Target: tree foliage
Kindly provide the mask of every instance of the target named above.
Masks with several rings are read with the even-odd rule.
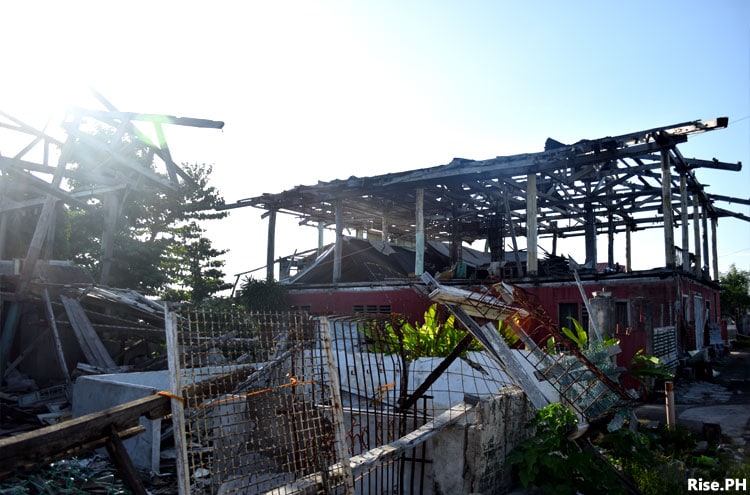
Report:
[[[204,164],[181,164],[187,177],[175,191],[150,182],[130,166],[125,165],[86,141],[77,142],[72,158],[77,179],[68,181],[72,191],[91,189],[96,186],[97,177],[114,175],[130,185],[89,201],[89,209],[71,208],[68,213],[69,226],[66,244],[69,258],[89,269],[98,281],[103,267],[103,236],[110,208],[117,208],[113,248],[107,285],[138,290],[148,295],[160,296],[168,299],[197,303],[231,286],[223,281],[224,261],[219,258],[228,251],[214,249],[200,222],[225,217],[227,213],[214,210],[225,202],[218,192],[209,182],[212,166]],[[118,136],[109,128],[95,130],[96,139],[118,149],[149,172],[166,180],[166,175],[156,173],[153,158],[140,141],[127,134]]]
[[[720,295],[722,314],[731,316],[737,320],[750,309],[750,271],[742,270],[738,270],[733,263],[726,273],[721,274],[720,278],[720,282],[722,289]]]
[[[286,286],[272,279],[258,280],[251,278],[245,278],[241,286],[237,299],[246,311],[283,311],[288,310]]]

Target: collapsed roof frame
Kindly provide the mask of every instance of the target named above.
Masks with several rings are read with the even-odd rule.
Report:
[[[748,200],[708,194],[693,172],[699,167],[739,172],[742,164],[683,157],[677,146],[687,141],[688,136],[727,127],[729,118],[720,118],[694,121],[566,145],[548,138],[544,152],[495,157],[487,160],[453,159],[449,164],[411,171],[303,185],[275,194],[266,193],[225,205],[223,209],[250,206],[265,210],[269,220],[269,266],[273,261],[273,225],[277,212],[298,216],[301,225],[335,226],[338,235],[345,229],[368,233],[368,237],[420,244],[420,236],[457,245],[486,238],[494,259],[501,259],[506,237],[526,236],[529,250],[529,274],[535,273],[537,238],[552,237],[554,247],[558,238],[586,236],[587,263],[596,261],[596,235],[605,231],[610,238],[616,233],[645,229],[680,224],[686,229],[689,220],[688,209],[692,207],[694,222],[711,219],[714,230],[718,218],[730,216],[750,221],[746,216],[717,207],[715,200],[750,204]],[[676,260],[673,229],[665,229],[665,266],[688,265],[688,256]],[[700,266],[700,250],[708,255],[708,247],[695,244]],[[682,251],[688,252],[687,237],[683,235]],[[714,258],[714,271],[718,279],[718,269]],[[610,248],[609,263],[613,262]]]
[[[182,182],[193,180],[173,161],[164,130],[164,125],[174,125],[221,129],[225,123],[219,121],[162,115],[120,112],[98,92],[91,90],[94,96],[106,110],[70,109],[61,125],[66,136],[59,140],[5,113],[0,111],[0,130],[10,131],[13,141],[32,140],[8,157],[0,151],[0,260],[4,257],[9,215],[28,208],[42,207],[17,280],[14,294],[0,293],[0,312],[4,300],[11,301],[0,334],[0,385],[3,381],[8,357],[20,320],[20,304],[27,298],[38,260],[52,257],[52,242],[46,240],[54,238],[54,215],[59,203],[90,210],[93,197],[101,200],[106,212],[102,238],[101,269],[99,284],[107,286],[112,262],[115,233],[125,198],[124,191],[150,187],[156,190],[178,191]],[[160,159],[166,171],[161,174],[138,161],[133,154],[136,148],[144,152],[148,164],[155,164],[154,158]],[[85,190],[71,191],[65,187],[65,179],[82,180],[93,185]],[[113,133],[109,143],[97,138],[91,129],[110,128]],[[153,141],[134,122],[150,123],[157,140]],[[14,178],[17,193],[27,197],[20,200],[15,196],[9,198],[10,188],[8,178]],[[30,155],[41,152],[41,161],[34,161]],[[131,143],[121,138],[127,134],[136,138]],[[91,167],[68,167],[75,163]],[[119,167],[107,167],[113,163]]]

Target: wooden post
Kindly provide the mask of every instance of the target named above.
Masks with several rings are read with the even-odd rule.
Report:
[[[6,244],[7,234],[7,221],[9,213],[5,212],[0,213],[0,259],[4,259],[5,257]]]
[[[538,273],[538,259],[537,254],[538,248],[537,203],[537,185],[536,174],[527,174],[527,192],[526,190],[527,201],[526,209],[527,215],[526,223],[527,227],[527,275],[535,277]]]
[[[343,228],[342,215],[343,201],[339,199],[335,201],[334,209],[335,207],[335,234],[334,255],[332,279],[332,283],[338,283],[341,278],[342,250],[343,248]]]
[[[504,205],[507,218],[508,227],[511,237],[517,273],[519,277],[523,276],[523,272],[521,263],[518,252],[518,247],[512,215],[509,205],[508,193],[506,184],[503,181],[503,193]]]
[[[107,216],[105,227],[102,236],[101,270],[99,284],[106,286],[109,284],[110,275],[113,258],[114,246],[114,241],[117,228],[117,222],[119,215],[120,204],[119,195],[115,192],[108,194],[105,200],[105,205]]]
[[[275,250],[275,237],[276,215],[276,210],[271,210],[267,212],[269,220],[268,228],[267,245],[266,279],[270,281],[274,280]]]
[[[614,231],[613,214],[610,209],[608,213],[608,230],[607,234],[608,242],[608,267],[613,268],[615,263],[614,258]]]
[[[702,264],[701,245],[700,210],[699,199],[696,192],[693,196],[693,216],[694,238],[695,262],[694,273],[696,277],[700,277]]]
[[[689,247],[689,222],[688,205],[687,182],[686,174],[683,170],[680,175],[680,202],[681,228],[682,240],[681,244],[682,252],[682,270],[686,272],[690,272]]]
[[[415,259],[415,276],[420,276],[424,271],[424,251],[425,247],[424,226],[424,189],[419,187],[416,191],[416,236]]]
[[[585,264],[595,270],[597,265],[596,218],[593,205],[589,200],[585,204],[585,223],[584,227],[585,233]]]
[[[170,391],[173,397],[171,404],[174,443],[176,456],[176,472],[178,495],[188,495],[190,490],[190,479],[186,437],[184,410],[183,400],[179,400],[183,397],[181,379],[180,350],[179,344],[177,315],[169,309],[168,302],[164,306],[166,344],[167,344]]]
[[[462,248],[461,225],[458,219],[458,211],[454,203],[452,206],[451,230],[450,261],[451,265],[453,265],[462,262],[462,254],[463,256]]]
[[[629,273],[632,271],[632,251],[631,236],[632,228],[630,224],[626,224],[626,246],[625,250],[626,258],[626,272]]]
[[[146,495],[146,491],[141,481],[130,457],[114,425],[112,425],[109,437],[105,443],[105,447],[112,461],[127,487],[132,491],[134,495]]]
[[[718,228],[718,219],[715,215],[711,218],[712,236],[712,261],[714,277],[714,280],[718,281],[720,278],[718,263],[717,230]]]
[[[384,214],[381,219],[381,226],[382,236],[381,238],[383,242],[388,243],[389,241],[389,221],[388,216]]]
[[[70,387],[72,386],[72,382],[66,361],[57,325],[55,316],[47,287],[42,290],[42,296],[44,304],[45,313],[52,332],[56,353],[61,372],[65,378],[66,386]],[[72,394],[72,387],[70,390]]]
[[[676,423],[675,407],[674,398],[674,385],[672,381],[665,381],[666,405],[666,424],[668,428],[674,428]]]
[[[558,226],[557,221],[553,221],[552,223],[551,221],[553,231],[552,240],[552,247],[551,254],[553,257],[557,256],[557,252],[558,230]]]
[[[325,224],[321,221],[320,220],[317,224],[318,234],[318,256],[322,253],[324,245],[324,236]]]
[[[701,266],[700,275],[703,276],[703,266],[709,267],[708,233],[708,220],[707,216],[708,212],[705,204],[702,209],[702,250],[704,263]]]
[[[44,244],[44,251],[42,255],[42,259],[49,260],[53,258],[54,254],[54,246],[56,231],[56,223],[57,212],[58,208],[56,204],[53,210],[52,215],[50,221],[48,225],[48,230],[46,236],[46,241]]]
[[[675,268],[675,262],[674,237],[671,186],[671,180],[670,159],[668,149],[661,149],[661,170],[662,192],[662,204],[664,228],[665,263],[667,268]]]

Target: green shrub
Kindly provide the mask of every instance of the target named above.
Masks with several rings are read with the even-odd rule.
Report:
[[[611,469],[591,451],[582,449],[577,443],[567,439],[577,424],[576,415],[560,403],[553,403],[539,410],[527,426],[534,429],[534,435],[525,441],[510,453],[507,459],[518,475],[521,485],[526,489],[535,488],[546,494],[572,495],[577,494],[625,493]]]
[[[412,324],[404,317],[400,315],[394,315],[390,322],[385,322],[382,327],[375,322],[368,322],[363,329],[368,341],[368,351],[392,354],[396,353],[404,355],[407,359],[412,360],[422,357],[445,357],[456,347],[467,333],[457,327],[454,315],[449,315],[444,321],[440,316],[437,309],[437,304],[433,304],[424,312],[424,322]],[[470,350],[480,350],[481,347],[475,340],[463,354]]]

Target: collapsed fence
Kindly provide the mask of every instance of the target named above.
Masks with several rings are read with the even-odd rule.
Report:
[[[497,395],[512,383],[506,374],[485,352],[467,351],[441,369],[442,358],[430,357],[407,359],[403,354],[383,352],[371,342],[373,328],[383,328],[388,322],[364,317],[312,318],[302,313],[268,314],[239,314],[180,311],[168,315],[167,328],[172,394],[185,400],[173,400],[173,421],[180,493],[210,494],[259,493],[434,493],[444,475],[439,453],[456,465],[463,465],[465,445],[457,445],[455,454],[430,451],[430,438],[472,411],[479,399]],[[516,389],[513,403],[522,413],[512,415],[517,424],[503,434],[510,448],[529,414],[524,397]],[[502,478],[502,462],[477,470],[476,484]]]

